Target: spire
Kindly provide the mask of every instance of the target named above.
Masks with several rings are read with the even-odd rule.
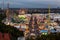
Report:
[[[49,19],[50,21],[50,4],[48,10]]]
[[[49,8],[48,7],[49,18],[50,16],[50,5],[48,6]]]

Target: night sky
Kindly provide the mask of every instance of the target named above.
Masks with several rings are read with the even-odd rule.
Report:
[[[60,7],[60,0],[4,0],[4,7],[8,7],[7,6],[8,1],[10,5],[9,6],[9,7],[14,8],[47,8],[49,4],[51,8],[55,8]],[[3,0],[0,0],[0,7],[2,7],[2,4]]]

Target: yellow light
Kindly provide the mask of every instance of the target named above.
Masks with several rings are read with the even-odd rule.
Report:
[[[41,33],[44,35],[46,33]]]
[[[23,15],[19,15],[17,16],[21,18],[22,17],[26,18],[25,17],[27,16]]]

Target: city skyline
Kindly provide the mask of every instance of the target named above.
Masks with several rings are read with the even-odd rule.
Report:
[[[55,8],[60,7],[60,0],[4,0],[4,6],[6,9],[8,1],[9,3],[9,7],[12,8],[48,8],[48,6],[49,4],[51,8]],[[1,9],[3,5],[1,4],[3,4],[3,0],[1,0],[0,3],[0,7]]]

